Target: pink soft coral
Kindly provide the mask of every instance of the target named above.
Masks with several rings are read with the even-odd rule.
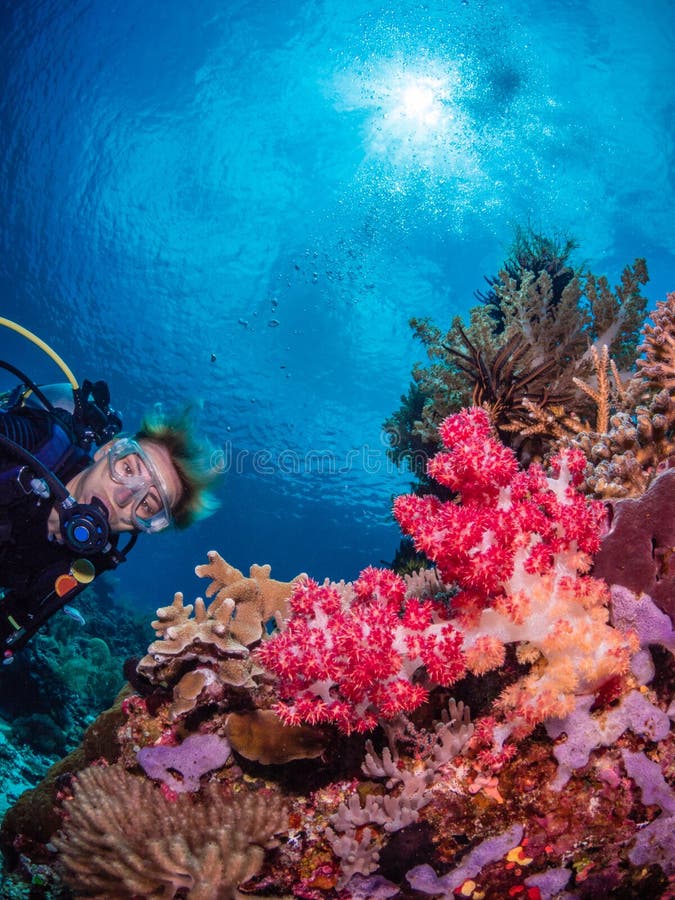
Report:
[[[442,619],[430,601],[405,600],[405,582],[392,572],[369,567],[353,585],[342,586],[318,583],[309,579],[295,586],[291,599],[291,615],[286,629],[260,647],[259,656],[262,664],[277,675],[279,695],[286,699],[278,704],[277,711],[286,724],[332,722],[346,732],[371,730],[379,721],[416,708],[426,699],[427,689],[412,677],[422,665],[436,682],[450,684],[464,673],[460,636],[449,621]]]
[[[371,729],[379,721],[411,710],[423,702],[431,685],[450,685],[467,671],[480,675],[503,664],[506,644],[517,643],[521,662],[533,664],[530,672],[502,693],[495,708],[503,724],[494,730],[498,746],[509,736],[521,737],[546,718],[565,715],[574,707],[576,694],[595,692],[607,679],[626,672],[633,641],[607,624],[608,591],[604,582],[586,575],[605,528],[604,507],[587,499],[576,490],[586,459],[573,450],[558,458],[551,478],[537,464],[521,472],[513,453],[494,437],[486,411],[474,407],[446,419],[439,429],[446,448],[429,462],[429,474],[458,494],[456,502],[408,495],[397,498],[393,508],[401,527],[436,565],[443,583],[454,585],[457,592],[447,604],[430,597],[406,597],[404,581],[390,571],[367,568],[353,585],[338,586],[307,581],[295,587],[287,630],[264,644],[260,651],[261,662],[278,676],[279,713],[286,722],[333,722],[346,731]]]
[[[605,511],[601,503],[587,500],[577,489],[586,461],[578,451],[570,451],[554,460],[554,477],[550,477],[536,464],[520,472],[514,454],[494,438],[486,411],[473,407],[445,420],[439,429],[447,450],[436,455],[429,463],[429,474],[458,493],[457,502],[442,502],[432,497],[403,496],[396,499],[393,510],[401,526],[436,565],[443,581],[457,584],[461,588],[452,601],[457,629],[462,633],[467,667],[478,675],[502,663],[505,643],[519,643],[523,660],[537,663],[529,673],[505,691],[496,707],[509,722],[501,734],[521,736],[547,717],[566,714],[574,705],[575,694],[593,692],[610,677],[626,672],[633,641],[607,624],[608,591],[604,582],[586,575],[605,529]]]
[[[498,442],[492,435],[487,412],[473,407],[445,420],[439,430],[447,451],[438,453],[428,464],[428,473],[458,494],[458,503],[443,503],[434,497],[400,496],[394,502],[394,513],[404,531],[413,536],[416,547],[434,561],[444,582],[454,582],[471,591],[471,605],[492,603],[491,595],[512,592],[511,582],[515,570],[522,568],[529,574],[539,575],[551,569],[556,559],[575,556],[575,569],[588,568],[591,554],[597,552],[604,523],[604,509],[600,503],[589,503],[573,488],[586,464],[582,454],[575,450],[556,460],[558,480],[548,479],[541,467],[533,465],[526,471],[519,471],[514,453]]]

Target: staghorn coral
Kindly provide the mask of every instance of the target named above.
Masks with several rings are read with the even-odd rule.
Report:
[[[305,576],[300,575],[290,583],[276,581],[270,578],[270,566],[251,566],[249,578],[244,577],[240,571],[231,566],[215,551],[210,551],[208,564],[196,567],[196,574],[212,578],[205,594],[214,598],[207,606],[202,598],[197,598],[194,604],[185,604],[182,592],[176,592],[172,605],[157,609],[157,619],[151,623],[158,639],[149,646],[147,655],[138,663],[137,671],[153,684],[172,687],[173,697],[170,712],[171,719],[183,717],[204,700],[227,706],[235,699],[259,688],[263,673],[249,651],[272,629],[282,622],[286,611],[287,600],[294,584]]]
[[[266,849],[275,845],[274,834],[287,829],[287,812],[279,795],[241,793],[227,795],[216,782],[206,785],[199,804],[186,794],[171,802],[150,782],[131,775],[119,766],[89,768],[78,775],[72,799],[65,803],[66,815],[63,827],[52,841],[67,872],[67,880],[78,895],[100,900],[121,900],[135,896],[172,898],[186,890],[190,900],[226,900],[242,897],[237,886],[259,870]]]

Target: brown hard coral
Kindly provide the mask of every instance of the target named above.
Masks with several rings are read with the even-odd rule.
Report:
[[[248,577],[225,561],[218,552],[212,550],[207,553],[209,563],[195,567],[196,574],[200,577],[208,577],[212,579],[205,592],[207,597],[215,596],[214,602],[217,609],[221,603],[233,602],[236,612],[230,623],[230,633],[239,641],[247,646],[261,639],[265,623],[271,620],[286,618],[288,610],[288,601],[294,583],[305,576],[301,574],[297,576],[290,582],[282,582],[270,578],[271,566],[252,564]]]
[[[675,455],[675,437],[672,432],[675,421],[675,293],[671,293],[664,302],[659,302],[651,316],[653,324],[646,323],[641,334],[642,342],[638,348],[637,370],[625,384],[621,383],[617,370],[613,367],[615,389],[609,393],[608,367],[613,365],[607,353],[595,360],[598,389],[594,392],[587,386],[582,387],[596,402],[598,409],[596,430],[578,429],[572,443],[581,449],[589,461],[585,491],[599,498],[640,497]]]
[[[148,648],[148,653],[138,664],[137,671],[153,684],[172,689],[173,695],[169,710],[170,719],[175,720],[186,715],[199,705],[210,703],[227,709],[241,704],[261,687],[265,673],[250,652],[264,637],[267,632],[282,624],[288,609],[288,601],[294,584],[302,575],[290,582],[282,582],[270,578],[271,566],[251,566],[249,578],[230,565],[215,550],[208,553],[209,562],[196,568],[198,576],[212,578],[205,595],[214,599],[208,604],[200,597],[192,604],[185,604],[182,592],[177,592],[171,605],[159,608],[152,626],[158,638]]]
[[[643,331],[644,341],[640,349],[645,355],[643,359],[638,359],[637,366],[642,376],[650,381],[657,389],[664,388],[670,392],[671,396],[675,391],[675,291],[667,295],[666,300],[657,302],[656,309],[651,315],[652,325],[647,324]]]
[[[182,795],[170,802],[152,782],[132,775],[119,765],[107,768],[91,767],[78,775],[73,798],[66,802],[66,816],[62,829],[52,842],[67,873],[67,881],[79,895],[104,900],[122,900],[134,897],[174,897],[187,891],[193,900],[228,900],[241,897],[238,886],[260,870],[266,849],[276,845],[275,834],[287,828],[287,811],[279,794],[226,793],[218,783],[206,784],[199,804],[189,795]]]

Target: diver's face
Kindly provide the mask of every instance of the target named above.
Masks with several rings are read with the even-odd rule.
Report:
[[[139,441],[140,453],[133,453],[133,447],[124,447],[126,452],[118,453],[125,440],[131,445],[135,442],[123,439],[112,441],[96,450],[93,464],[69,482],[68,489],[79,503],[90,503],[93,497],[97,497],[107,508],[110,531],[116,533],[144,530],[149,531],[158,531],[168,523],[168,516],[180,497],[181,487],[179,479],[168,452],[164,446],[145,440]]]

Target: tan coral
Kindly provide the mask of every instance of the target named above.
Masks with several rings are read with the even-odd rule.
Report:
[[[593,400],[597,407],[596,426],[596,432],[606,432],[608,427],[611,397],[611,388],[609,376],[610,366],[609,348],[605,343],[600,354],[595,346],[591,346],[590,350],[597,381],[597,386],[593,387],[575,376],[573,379],[574,383]],[[618,379],[618,376],[615,366],[612,371]]]
[[[644,353],[644,358],[638,360],[637,364],[642,376],[658,389],[665,388],[672,396],[675,391],[675,292],[668,294],[666,300],[657,302],[656,309],[651,315],[653,325],[646,324],[643,330],[644,341],[639,349]]]
[[[233,749],[247,759],[267,765],[274,764],[280,765],[295,760],[319,757],[328,745],[328,734],[316,728],[305,726],[285,726],[274,711],[257,709],[231,713],[225,718],[224,731]]]
[[[606,354],[595,360],[599,391],[585,390],[598,404],[598,426],[596,431],[581,432],[569,441],[569,435],[563,436],[562,445],[569,442],[581,448],[589,461],[585,487],[586,492],[602,499],[640,496],[675,452],[673,425],[675,421],[675,294],[670,294],[665,302],[658,303],[656,311],[652,315],[653,325],[646,324],[642,332],[643,342],[637,350],[643,355],[637,362],[638,371],[626,384],[622,384],[615,366],[612,370],[616,389],[610,395],[607,368],[612,362]],[[610,407],[607,425],[604,420],[605,408],[601,409],[601,403]]]
[[[225,561],[217,551],[210,551],[207,555],[209,560],[208,564],[198,565],[194,570],[199,577],[208,577],[212,579],[205,592],[207,597],[215,596],[214,603],[219,604],[232,601],[236,607],[236,614],[230,623],[230,633],[244,645],[249,645],[261,639],[265,623],[271,620],[284,620],[288,613],[288,602],[293,585],[300,579],[307,576],[300,574],[290,582],[282,582],[270,578],[271,566],[252,564],[249,578]]]
[[[177,655],[190,645],[196,643],[205,646],[213,647],[214,651],[225,656],[234,655],[243,657],[247,655],[246,646],[234,638],[231,632],[231,622],[235,606],[234,600],[228,602],[223,598],[206,606],[202,598],[198,597],[194,604],[184,604],[182,592],[176,592],[172,605],[157,609],[157,619],[151,623],[156,633],[162,640],[154,642],[148,649],[150,654]]]
[[[276,845],[274,835],[287,829],[287,811],[279,794],[225,793],[218,783],[208,783],[198,804],[191,795],[185,794],[170,802],[151,781],[131,775],[122,766],[91,767],[80,774],[75,784],[73,799],[66,803],[66,816],[62,830],[52,841],[67,872],[67,880],[77,893],[98,900],[123,900],[137,896],[174,897],[178,891],[187,891],[191,900],[237,900],[242,897],[237,886],[252,877],[261,867],[266,848]]]
[[[212,703],[227,708],[259,689],[264,681],[264,671],[251,655],[251,651],[264,636],[266,628],[280,626],[287,613],[288,602],[294,583],[305,575],[299,575],[289,583],[270,579],[271,566],[252,565],[248,578],[229,564],[215,551],[210,551],[208,564],[196,567],[197,574],[212,578],[205,594],[214,599],[207,605],[201,597],[192,604],[185,604],[182,592],[176,592],[172,605],[157,609],[157,619],[151,623],[158,639],[149,646],[147,655],[138,663],[137,671],[154,684],[172,688],[173,694],[168,717],[173,720],[186,715],[199,704]]]

